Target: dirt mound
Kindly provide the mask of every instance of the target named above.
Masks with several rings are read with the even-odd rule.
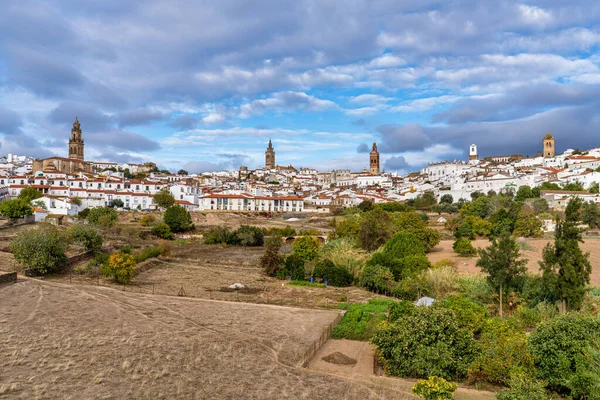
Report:
[[[356,365],[357,361],[357,360],[349,357],[339,352],[334,352],[322,358],[322,360],[326,361],[327,362],[339,365]]]

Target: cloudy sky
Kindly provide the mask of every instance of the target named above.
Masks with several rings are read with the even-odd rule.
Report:
[[[557,139],[557,149],[600,147],[600,1],[515,1],[382,0],[206,1],[158,0],[138,1],[104,0],[17,1],[4,3],[0,15],[0,154],[14,153],[37,156],[66,155],[71,124],[77,115],[83,128],[87,160],[126,161],[151,161],[174,170],[185,168],[192,172],[263,165],[265,145],[272,137],[278,164],[316,167],[321,170],[368,167],[368,152],[373,141],[378,143],[385,169],[406,172],[435,161],[465,158],[469,143],[476,142],[481,155],[520,153],[533,156],[541,147],[541,139],[549,129]]]

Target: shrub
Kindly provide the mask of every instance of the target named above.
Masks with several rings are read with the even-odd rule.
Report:
[[[267,241],[264,255],[261,257],[260,262],[261,267],[266,275],[273,277],[277,276],[277,273],[282,269],[282,265],[284,260],[283,256],[279,254],[279,251],[282,243],[281,238],[276,238],[279,240],[274,240],[275,238],[271,238]]]
[[[221,243],[232,244],[235,240],[234,235],[228,227],[223,226],[219,226],[211,229],[206,233],[204,235],[204,243],[207,244],[223,244]]]
[[[427,291],[432,298],[439,299],[444,298],[459,291],[460,287],[459,278],[455,267],[441,266],[442,267],[431,268],[420,273],[418,279],[422,286],[422,290]]]
[[[142,216],[140,220],[140,225],[146,227],[152,225],[155,221],[155,217],[151,214],[147,214],[143,216]]]
[[[9,200],[5,200],[0,203],[0,214],[7,217],[11,219],[15,219],[25,217],[23,216],[33,215],[33,209],[28,201],[20,198]]]
[[[336,267],[330,260],[323,260],[318,262],[315,266],[313,270],[313,277],[322,279],[324,281],[328,281],[329,285],[340,287],[344,287],[350,285],[353,280],[353,275],[346,270],[345,269]]]
[[[476,248],[472,245],[470,240],[466,238],[462,237],[457,239],[456,239],[453,245],[453,250],[459,255],[464,257],[468,257],[475,256],[477,252]]]
[[[299,281],[300,280],[304,280],[306,274],[304,266],[304,260],[295,254],[291,254],[285,258],[285,266],[283,274],[285,277],[289,277],[293,280]]]
[[[10,249],[13,254],[16,261],[22,264],[28,269],[35,270],[38,274],[43,274],[56,271],[65,266],[68,260],[65,254],[69,241],[56,228],[50,228],[45,229],[24,231],[18,234],[9,244]]]
[[[337,217],[335,219],[335,224],[334,239],[338,238],[346,238],[354,241],[358,241],[358,232],[360,228],[360,221],[361,219],[359,215],[351,215],[353,216]]]
[[[347,270],[356,277],[359,277],[367,255],[363,250],[355,248],[350,240],[346,239],[337,239],[328,242],[320,248],[319,255],[319,259],[327,259],[333,262],[336,267],[343,268]]]
[[[435,376],[431,376],[426,380],[419,380],[412,388],[412,392],[416,395],[426,400],[449,400],[453,399],[454,393],[458,387],[458,384],[453,382],[449,382],[442,378]]]
[[[305,261],[310,261],[314,259],[317,255],[319,250],[320,244],[319,240],[312,236],[304,236],[295,239],[292,246],[292,253],[297,255]]]
[[[447,379],[461,378],[466,376],[468,367],[476,356],[477,351],[472,334],[459,326],[453,311],[439,308],[430,308],[418,307],[414,314],[401,317],[393,323],[385,325],[374,335],[372,342],[377,346],[377,352],[386,372],[392,376],[425,378],[434,375]]]
[[[394,281],[393,275],[387,267],[380,265],[367,264],[363,269],[359,278],[359,282],[361,286],[378,293],[383,293],[390,290]]]
[[[153,196],[153,203],[159,207],[160,208],[166,209],[170,207],[174,204],[175,200],[174,198],[169,191],[170,190],[165,189],[157,193]]]
[[[190,213],[183,207],[178,205],[174,205],[167,208],[163,216],[163,220],[170,228],[172,232],[182,232],[187,231],[193,228],[192,220]]]
[[[578,313],[570,312],[549,321],[541,323],[529,338],[531,352],[536,359],[537,377],[542,380],[547,382],[547,387],[563,396],[570,396],[576,399],[588,398],[592,395],[600,393],[600,344],[597,340],[600,336],[600,319]]]
[[[169,240],[173,240],[174,237],[170,229],[169,225],[168,225],[164,223],[160,223],[152,228],[151,230],[151,234],[162,239]]]
[[[27,187],[22,189],[19,193],[18,198],[23,200],[28,203],[34,200],[44,196],[42,192],[37,189],[33,187]]]
[[[432,229],[426,228],[424,229],[416,229],[410,230],[424,243],[424,251],[428,252],[438,245],[440,241],[441,236],[439,231]]]
[[[106,265],[109,259],[110,255],[106,253],[97,253],[89,262],[86,267],[86,269],[88,272],[97,268],[97,267],[101,267],[102,268],[105,264]]]
[[[387,253],[394,258],[402,258],[411,255],[425,255],[425,245],[414,232],[400,232],[393,236],[384,246],[383,251]]]
[[[416,313],[416,307],[412,301],[406,300],[401,300],[391,305],[389,312],[389,321],[393,322],[399,319],[399,318],[412,315]]]
[[[108,277],[112,277],[117,282],[123,284],[129,283],[133,277],[136,263],[134,257],[130,254],[119,252],[111,255],[107,263],[103,269],[103,274]]]
[[[525,210],[521,210],[518,215],[517,220],[515,224],[514,235],[524,237],[538,237],[543,235],[542,227],[542,222],[536,218],[534,211]]]
[[[462,276],[458,277],[460,292],[472,300],[482,304],[490,304],[494,299],[493,291],[486,277],[479,275],[472,275],[470,276]]]
[[[332,338],[338,339],[361,340],[370,340],[376,331],[379,324],[385,320],[385,314],[391,305],[395,303],[393,300],[381,299],[372,299],[365,303],[351,303],[343,318],[340,322],[334,329],[332,333]]]
[[[91,224],[103,227],[104,228],[108,228],[112,226],[118,220],[118,216],[117,212],[113,209],[109,207],[97,207],[90,209],[87,215],[87,219]]]
[[[159,241],[158,247],[160,251],[160,255],[164,257],[168,257],[171,255],[172,249],[172,245],[167,241]]]
[[[140,263],[147,260],[147,259],[159,257],[161,254],[161,249],[158,247],[150,247],[142,250],[134,255],[134,259],[136,263]]]
[[[243,246],[262,246],[264,242],[264,229],[257,227],[245,225],[241,225],[233,234],[235,237],[235,244]]]
[[[320,288],[325,288],[326,286],[325,284],[321,283],[316,283],[304,280],[293,280],[289,282],[288,281],[288,285],[299,286],[311,287]]]
[[[103,239],[102,235],[94,228],[92,226],[80,224],[76,224],[71,227],[70,232],[74,240],[81,243],[84,246],[85,250],[95,254],[101,251],[102,247]]]
[[[288,225],[286,227],[282,228],[278,228],[274,227],[270,228],[266,231],[265,235],[270,236],[278,236],[283,237],[296,236],[296,230]]]
[[[490,317],[486,307],[473,301],[464,295],[455,295],[438,301],[432,306],[435,307],[451,310],[455,313],[458,324],[462,327],[473,333],[480,333],[486,321]]]
[[[542,381],[535,380],[523,374],[515,373],[510,377],[509,384],[510,388],[505,388],[496,393],[496,400],[551,400],[552,398],[547,395],[544,385]]]
[[[481,353],[469,368],[469,378],[473,381],[483,381],[500,385],[508,385],[512,375],[519,372],[530,378],[534,376],[535,371],[534,358],[530,352],[525,332],[509,320],[494,319],[488,321],[480,338],[476,343]]]

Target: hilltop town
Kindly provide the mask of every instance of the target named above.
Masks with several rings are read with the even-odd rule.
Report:
[[[402,175],[383,172],[380,168],[380,155],[375,142],[362,171],[338,170],[322,172],[309,168],[296,169],[292,165],[281,166],[276,163],[276,151],[270,139],[265,154],[265,167],[252,170],[240,165],[239,171],[218,171],[196,174],[181,170],[176,174],[159,170],[154,163],[125,163],[85,161],[84,138],[80,123],[77,118],[73,124],[67,158],[55,157],[40,159],[9,154],[0,165],[0,199],[15,198],[25,188],[32,187],[43,193],[44,197],[35,200],[37,207],[36,219],[43,219],[47,214],[73,216],[84,209],[114,205],[124,209],[145,210],[157,209],[152,197],[161,191],[168,190],[178,204],[191,211],[242,211],[318,213],[355,206],[365,200],[377,203],[411,201],[428,192],[433,193],[438,200],[447,193],[455,200],[470,199],[473,192],[501,192],[507,190],[517,191],[521,186],[537,187],[547,182],[561,186],[576,183],[584,190],[566,193],[560,190],[544,190],[543,195],[551,207],[565,207],[568,196],[577,196],[586,201],[600,202],[600,197],[594,188],[600,180],[600,147],[583,151],[569,149],[560,154],[555,154],[555,139],[549,132],[539,140],[541,150],[535,157],[524,157],[519,154],[494,156],[479,158],[476,143],[470,146],[468,159],[432,163],[420,171]]]

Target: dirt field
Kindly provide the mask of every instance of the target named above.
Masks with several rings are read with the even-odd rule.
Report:
[[[431,262],[435,262],[444,259],[455,260],[459,273],[464,274],[480,273],[480,269],[475,265],[478,258],[460,257],[455,254],[452,248],[453,241],[448,240],[444,240],[427,255]],[[547,239],[518,239],[522,246],[522,254],[524,258],[528,259],[528,268],[531,273],[539,273],[539,261],[541,261],[542,251],[545,245],[553,240]],[[592,238],[587,238],[584,243],[580,244],[583,251],[590,252],[590,258],[592,266],[592,273],[590,278],[592,286],[600,286],[600,239]],[[478,248],[484,248],[490,245],[488,240],[474,240],[473,245]]]
[[[322,311],[127,293],[105,287],[79,286],[29,280],[0,287],[0,399],[91,399],[108,398],[131,399],[299,399],[414,399],[406,390],[406,383],[389,383],[396,380],[374,380],[341,376],[301,368],[303,354],[338,314],[334,311]]]

